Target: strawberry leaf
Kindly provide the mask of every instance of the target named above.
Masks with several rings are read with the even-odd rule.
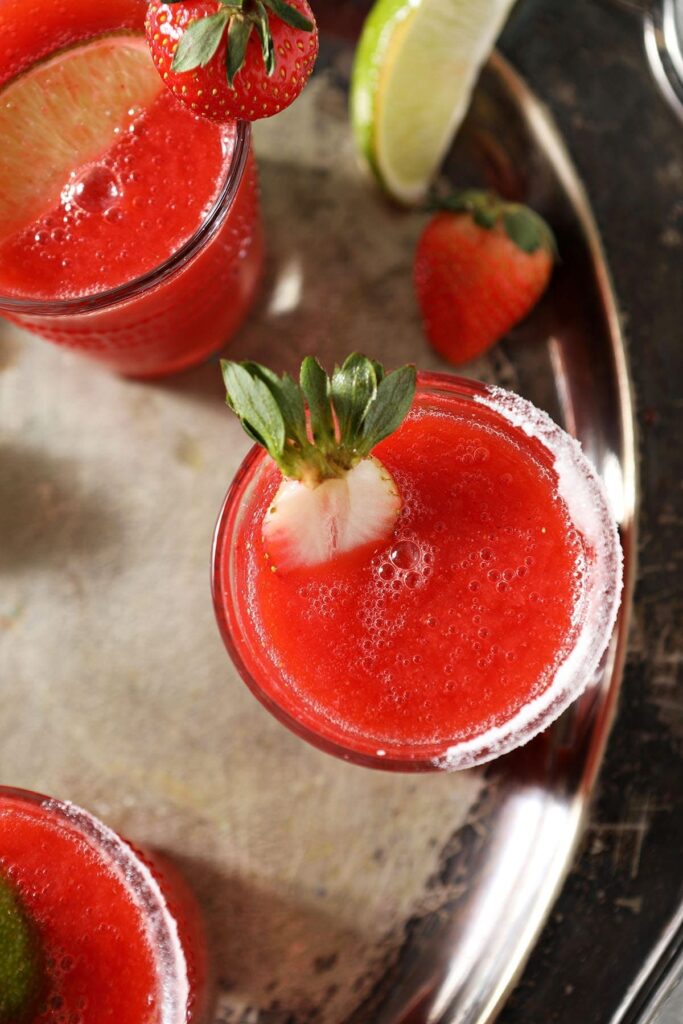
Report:
[[[331,381],[315,357],[306,357],[302,363],[299,385],[287,374],[280,376],[259,364],[248,362],[238,364],[223,360],[221,365],[227,392],[226,401],[237,414],[250,437],[267,449],[284,474],[315,486],[325,479],[342,476],[364,458],[378,442],[397,429],[409,411],[416,387],[415,367],[406,366],[387,375],[380,364],[354,352],[334,371]]]
[[[359,445],[359,450],[366,454],[377,444],[396,430],[404,420],[412,404],[416,386],[416,369],[412,366],[405,366],[385,376],[377,389],[375,401],[370,405],[362,426],[362,438]]]
[[[272,76],[276,66],[275,49],[269,22],[270,13],[274,14],[289,26],[301,31],[312,32],[315,28],[314,23],[303,15],[293,6],[282,0],[219,0],[222,9],[214,14],[199,18],[188,26],[180,39],[172,64],[173,72],[184,72],[205,66],[215,56],[227,26],[228,43],[226,53],[226,72],[229,85],[233,89],[235,77],[245,64],[248,43],[252,29],[256,29],[259,39],[264,63],[268,77]],[[184,2],[184,0],[169,0],[170,4]]]
[[[302,393],[294,380],[286,373],[281,377],[268,368],[253,362],[244,362],[240,364],[253,376],[261,379],[270,391],[278,405],[284,421],[287,438],[302,447],[308,444],[306,425],[306,412]]]
[[[554,253],[556,252],[556,244],[552,231],[543,219],[533,211],[522,205],[511,206],[503,211],[503,222],[506,233],[511,240],[523,251],[530,254],[540,248],[544,248]]]
[[[284,420],[277,402],[263,380],[255,376],[245,367],[237,363],[221,359],[221,367],[226,388],[226,400],[238,417],[249,436],[268,450],[269,454],[278,462],[284,451],[286,433]]]
[[[230,87],[233,87],[234,78],[243,66],[245,59],[247,46],[254,23],[250,20],[235,17],[230,20],[228,32],[228,43],[226,57],[227,76]]]
[[[303,360],[300,371],[300,387],[308,405],[311,430],[315,444],[324,450],[334,441],[335,431],[328,389],[329,381],[326,373],[317,360],[313,356],[308,356]]]
[[[460,191],[441,199],[436,199],[433,205],[435,209],[444,210],[450,212],[464,212],[469,213],[477,224],[484,228],[489,229],[494,227],[499,215],[499,202],[498,197],[491,193],[470,189]]]
[[[375,360],[371,360],[372,365],[374,370],[377,385],[380,384],[385,375],[383,366],[379,362]]]
[[[275,55],[275,50],[271,33],[269,28],[268,15],[263,3],[257,1],[255,10],[257,15],[255,23],[255,27],[260,39],[264,64],[269,78],[274,73],[276,64]]]
[[[303,31],[312,32],[314,28],[314,24],[294,7],[283,0],[263,0],[266,6],[284,22],[291,27]]]
[[[190,24],[180,39],[172,64],[172,70],[176,72],[183,72],[208,64],[215,54],[219,45],[230,16],[227,12],[219,12],[207,17],[201,18]]]
[[[469,213],[476,224],[484,229],[491,230],[501,223],[505,232],[512,242],[529,255],[541,247],[554,255],[558,254],[553,232],[543,218],[528,207],[522,204],[505,201],[494,193],[470,189],[465,189],[443,198],[436,198],[430,205],[431,209],[457,213],[462,212]]]
[[[495,226],[497,219],[497,214],[490,209],[484,206],[475,206],[469,211],[473,219],[477,225],[487,230],[491,229]]]
[[[377,392],[377,383],[375,370],[372,361],[358,353],[352,353],[345,361],[341,368],[336,367],[331,379],[330,395],[336,414],[342,444],[352,444],[354,439],[360,432],[361,425],[369,406]]]

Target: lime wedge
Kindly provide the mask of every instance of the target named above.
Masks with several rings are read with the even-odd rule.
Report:
[[[0,237],[6,237],[55,206],[72,171],[104,154],[135,116],[152,103],[164,86],[156,70],[143,37],[122,34],[101,38],[60,52],[16,78],[0,92]]]
[[[40,975],[36,945],[31,924],[27,919],[13,888],[0,877],[0,1024],[16,1024],[24,1019],[39,993],[39,981]]]
[[[367,18],[356,54],[351,87],[351,115],[355,137],[360,152],[384,188],[399,201],[410,204],[422,199],[466,112],[479,69],[491,51],[514,0],[378,0]]]

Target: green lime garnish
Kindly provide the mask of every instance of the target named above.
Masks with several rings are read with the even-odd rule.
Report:
[[[34,928],[25,911],[17,894],[9,882],[0,877],[0,1024],[20,1024],[34,1006],[40,990],[41,973],[39,950]]]
[[[398,201],[409,204],[422,200],[466,112],[478,72],[490,52],[515,0],[377,0],[367,19],[356,53],[351,88],[351,118],[358,150],[382,186]]]

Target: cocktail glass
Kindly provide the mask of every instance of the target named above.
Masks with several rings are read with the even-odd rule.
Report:
[[[92,932],[107,931],[107,888],[116,887],[117,899],[121,899],[119,886],[135,911],[141,926],[126,944],[126,954],[135,959],[135,943],[142,936],[152,957],[155,980],[146,998],[152,1015],[144,1018],[155,1024],[201,1024],[208,1009],[207,952],[198,908],[183,880],[171,865],[157,856],[141,852],[80,807],[25,790],[0,786],[0,873],[17,881],[19,898],[26,901],[28,914],[42,884],[53,885],[54,915],[77,914]],[[78,895],[83,905],[59,892],[58,876],[65,870],[51,845],[51,836],[68,837],[71,860],[87,859],[90,874],[95,863],[98,882]],[[12,823],[20,820],[28,835],[35,830],[35,840],[26,851],[26,859],[30,858],[31,892],[25,895],[21,889],[22,865],[15,843],[10,854]],[[97,1022],[97,979],[104,966],[100,963],[88,964],[87,929],[78,950],[86,971],[90,1011],[87,1021]],[[120,985],[126,989],[125,964],[105,964],[106,972],[121,970]],[[64,947],[59,952],[61,959],[74,960],[74,951]],[[139,1020],[121,1020],[118,1024],[139,1024]],[[49,944],[49,925],[42,924]],[[69,885],[79,884],[70,872]],[[59,1000],[47,990],[46,997]],[[41,921],[36,922],[40,934]]]
[[[250,124],[238,123],[232,156],[223,169],[224,179],[218,184],[215,201],[194,233],[162,262],[147,271],[106,290],[65,298],[35,297],[0,293],[0,314],[51,341],[84,354],[127,376],[152,377],[173,373],[202,361],[230,340],[246,316],[257,291],[263,257],[263,241],[259,215],[257,174],[251,146]],[[142,32],[146,5],[139,0],[110,0],[93,11],[89,5],[80,17],[77,6],[66,9],[52,0],[40,0],[28,16],[24,6],[9,0],[0,12],[0,31],[5,39],[18,39],[13,49],[9,42],[0,46],[0,83],[7,77],[2,61],[11,67],[22,57],[21,47],[30,48],[36,61],[50,55],[49,41],[58,53],[60,39],[71,42],[82,26],[83,41],[104,37],[108,32]],[[168,186],[161,173],[158,186],[160,216]],[[16,21],[24,20],[18,33],[13,31]]]
[[[621,584],[621,551],[614,522],[598,477],[574,440],[562,431],[544,414],[516,395],[467,380],[438,374],[420,374],[416,400],[436,410],[453,410],[476,418],[492,416],[519,446],[532,452],[536,461],[558,477],[558,488],[575,527],[587,542],[591,553],[570,648],[559,665],[550,684],[511,717],[466,739],[391,743],[341,726],[310,703],[285,682],[267,653],[267,638],[260,637],[252,621],[245,582],[238,563],[245,544],[254,501],[272,468],[267,455],[257,446],[248,454],[229,490],[216,525],[212,557],[212,592],[218,624],[228,652],[247,685],[267,709],[294,732],[322,750],[359,765],[401,771],[455,770],[483,763],[523,744],[548,726],[580,694],[594,675],[611,636],[620,600]]]

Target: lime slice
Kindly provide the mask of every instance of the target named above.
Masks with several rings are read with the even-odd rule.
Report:
[[[0,877],[0,1024],[16,1024],[24,1019],[27,1012],[33,1005],[39,991],[39,972],[37,951],[32,928],[11,886]]]
[[[494,44],[514,0],[378,0],[367,19],[356,54],[351,87],[351,117],[358,148],[383,187],[398,200],[408,204],[422,199],[466,112],[477,75]]]
[[[4,237],[25,226],[58,203],[61,191],[73,170],[101,156],[140,111],[151,104],[164,86],[155,68],[144,38],[122,34],[101,38],[58,53],[16,78],[0,92],[0,236]]]

